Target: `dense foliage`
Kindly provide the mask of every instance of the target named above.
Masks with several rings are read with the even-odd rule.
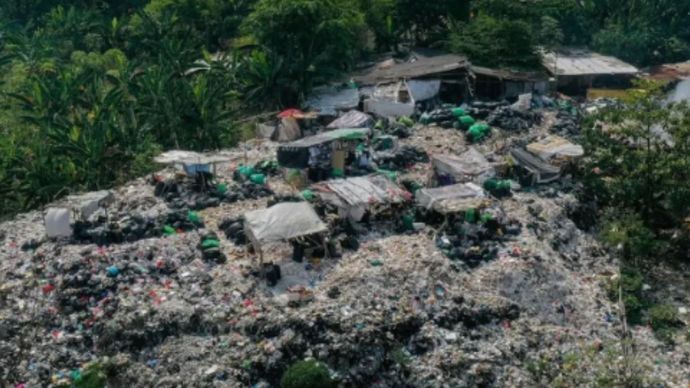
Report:
[[[476,64],[534,68],[538,63],[537,48],[555,49],[562,45],[587,45],[641,65],[684,59],[690,54],[687,26],[690,19],[690,3],[673,1],[571,0],[465,0],[461,1],[357,0],[27,0],[0,2],[0,88],[0,215],[33,208],[70,192],[111,186],[150,169],[150,157],[158,151],[175,147],[202,150],[231,145],[244,137],[238,119],[263,111],[297,104],[314,85],[329,81],[352,69],[355,62],[372,53],[409,48],[413,46],[445,47],[467,55]],[[675,196],[664,203],[678,207]]]

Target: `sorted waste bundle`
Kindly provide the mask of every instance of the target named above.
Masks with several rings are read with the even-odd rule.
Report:
[[[499,107],[490,114],[487,119],[487,123],[492,126],[500,128],[504,130],[516,132],[521,131],[525,131],[536,125],[540,124],[542,120],[542,116],[540,113],[533,111],[525,111],[514,109],[510,107]]]
[[[161,223],[158,219],[148,217],[138,213],[130,214],[123,214],[117,213],[109,216],[101,215],[85,220],[78,220],[74,223],[73,230],[73,237],[76,242],[83,243],[93,243],[101,246],[126,242],[133,242],[141,239],[157,237],[161,235]]]
[[[177,183],[172,179],[162,182],[157,182],[155,192],[157,196],[163,197],[171,208],[178,209],[189,208],[195,210],[202,210],[208,208],[217,207],[222,203],[233,203],[244,200],[251,199],[257,199],[273,195],[273,191],[265,185],[266,174],[252,174],[248,178],[240,183],[229,185],[224,183],[220,183],[216,185],[211,189],[204,191],[197,191],[191,186],[184,183]],[[165,185],[170,188],[175,188],[171,190],[159,190],[159,185]]]
[[[514,220],[507,220],[500,212],[487,210],[470,209],[464,213],[464,218],[457,218],[449,222],[437,239],[436,243],[438,248],[448,257],[452,260],[459,260],[465,263],[468,267],[473,268],[484,262],[492,260],[497,257],[502,242],[507,236],[520,234],[521,224]]]
[[[491,134],[491,128],[489,125],[482,123],[478,123],[471,126],[468,130],[466,135],[469,141],[473,143],[478,143]]]
[[[201,239],[198,247],[202,252],[202,256],[205,261],[211,261],[220,264],[225,263],[227,259],[225,255],[221,250],[220,241],[217,235],[213,232],[207,232],[201,236]]]
[[[231,241],[236,245],[241,246],[246,245],[248,241],[244,228],[244,220],[240,217],[236,218],[231,218],[225,219],[217,226],[225,235],[227,239]]]

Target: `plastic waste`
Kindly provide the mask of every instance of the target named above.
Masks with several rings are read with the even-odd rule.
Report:
[[[459,107],[455,107],[457,108],[453,108],[451,112],[455,117],[459,117],[467,115],[466,114],[466,112],[463,108]]]
[[[249,177],[250,181],[255,184],[262,185],[266,183],[266,176],[263,174],[251,174]]]
[[[163,233],[168,236],[175,235],[176,233],[176,231],[172,226],[166,225],[163,228]]]
[[[109,277],[115,277],[119,275],[120,271],[118,267],[113,265],[106,268],[107,276]]]

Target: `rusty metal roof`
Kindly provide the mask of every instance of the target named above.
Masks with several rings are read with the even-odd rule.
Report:
[[[400,63],[385,67],[379,66],[365,74],[353,77],[356,82],[363,85],[371,85],[379,83],[394,82],[403,79],[428,78],[433,76],[460,70],[464,70],[469,67],[469,63],[465,57],[451,54],[446,54],[432,57],[419,57],[412,62]]]
[[[567,50],[556,54],[552,53],[546,53],[542,55],[542,63],[551,74],[565,76],[609,75],[617,74],[621,75],[626,74],[632,75],[640,72],[637,68],[617,58],[603,55],[585,50]]]
[[[508,80],[517,81],[543,81],[548,80],[548,75],[542,71],[518,71],[510,69],[496,69],[471,65],[472,72],[476,74]]]

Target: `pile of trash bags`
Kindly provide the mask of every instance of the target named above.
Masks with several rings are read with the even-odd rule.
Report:
[[[518,235],[521,231],[521,226],[519,222],[512,220],[508,220],[494,212],[479,212],[475,209],[470,209],[465,214],[465,218],[451,221],[436,240],[436,245],[449,259],[461,261],[471,268],[475,268],[484,262],[492,260],[497,257],[502,241],[508,236]]]
[[[511,132],[525,131],[536,125],[540,124],[542,120],[542,115],[537,112],[526,110],[517,110],[510,107],[499,107],[490,114],[487,119],[487,123],[492,126],[500,128]]]

